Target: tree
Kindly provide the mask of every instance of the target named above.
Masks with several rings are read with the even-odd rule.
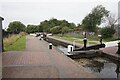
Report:
[[[115,25],[120,18],[119,16],[119,18],[115,18],[115,15],[111,13],[110,12],[108,17],[104,17],[106,18],[104,19],[107,23],[107,27],[108,26],[112,28],[115,28]]]
[[[68,21],[64,20],[58,20],[54,18],[49,19],[51,20],[45,20],[41,22],[40,21],[40,25],[43,29],[43,32],[49,32],[47,33],[51,32],[51,28],[56,27],[54,26],[58,26],[65,27],[66,26],[72,29],[77,26],[73,23],[69,23]]]
[[[77,26],[73,23],[69,23],[69,26],[67,26],[71,29],[73,29]]]
[[[112,27],[106,27],[102,28],[100,32],[102,36],[102,38],[108,38],[112,37],[115,32],[115,29]]]
[[[64,34],[69,32],[72,31],[69,27],[66,26],[62,28],[61,31],[62,35],[64,35]]]
[[[38,32],[43,32],[43,27],[40,25],[36,26],[38,27]]]
[[[41,21],[40,26],[44,27],[43,28],[43,32],[49,32],[50,27],[49,29],[50,26],[48,21],[46,20],[42,22]]]
[[[82,26],[83,30],[87,31],[94,32],[96,31],[96,27],[101,24],[101,21],[104,16],[108,16],[109,15],[109,11],[105,9],[106,8],[101,5],[99,5],[95,7],[92,11],[92,12],[87,15],[82,21]]]
[[[53,33],[51,34],[57,34],[61,33],[61,31],[62,27],[60,26],[56,26],[52,28],[49,30]]]
[[[48,20],[45,20],[41,22],[41,21],[39,25],[27,25],[27,33],[35,33],[35,32],[46,32],[46,33],[50,33],[51,32],[55,34],[58,34],[62,32],[60,30],[62,29],[62,27],[64,27],[67,26],[68,28],[73,29],[77,26],[74,23],[70,23],[67,21],[66,20],[58,20],[54,18],[52,18]],[[58,31],[55,31],[55,30],[58,30]],[[59,29],[60,29],[60,30]]]
[[[12,21],[14,22],[10,22],[9,26],[8,24],[8,29],[7,30],[8,32],[17,34],[21,32],[25,32],[26,28],[26,26],[22,23],[19,21]]]
[[[107,32],[105,31],[105,33],[102,33],[103,35],[105,35],[105,38],[108,35],[111,35],[107,37],[110,37],[111,36],[112,37],[113,34],[115,34],[115,33],[119,35],[119,26],[118,25],[116,25],[117,21],[120,19],[120,17],[119,18],[116,18],[114,14],[111,13],[109,13],[109,16],[105,17],[104,20],[106,22],[107,25],[106,25],[106,27],[109,27],[109,31]],[[106,30],[106,28],[105,29]],[[104,30],[104,29],[103,30]],[[110,31],[110,32],[109,31]],[[108,34],[109,33],[109,34]]]
[[[39,25],[29,25],[31,24],[27,25],[27,27],[26,32],[29,33],[42,32],[43,31],[41,26]]]

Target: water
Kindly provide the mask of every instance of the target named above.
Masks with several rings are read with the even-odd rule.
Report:
[[[111,60],[107,58],[101,57],[97,57],[95,58],[86,58],[74,59],[74,60],[84,67],[88,69],[90,71],[95,74],[100,78],[116,78],[120,79],[120,62],[119,62],[112,60]],[[67,48],[66,48],[62,46],[57,46],[59,45],[55,46],[64,53],[67,54]]]
[[[89,58],[74,59],[74,60],[84,67],[86,68],[98,76],[98,77],[103,78],[116,78],[120,79],[120,63],[109,59],[107,58],[99,57],[95,57],[97,58],[91,58],[87,59]]]
[[[59,45],[55,46],[66,55],[70,53],[67,52],[67,48]]]

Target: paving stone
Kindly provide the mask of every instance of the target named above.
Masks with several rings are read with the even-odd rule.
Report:
[[[58,72],[58,71],[55,67],[47,66],[40,67],[38,66],[31,66],[33,67],[29,66],[30,67],[26,66],[18,67],[20,66],[16,67],[5,67],[3,70],[3,78],[58,78],[59,77]]]
[[[73,60],[72,59],[57,51],[56,48],[52,47],[54,48],[51,50],[48,49],[48,43],[42,40],[38,40],[38,38],[31,36],[27,36],[26,49],[25,51],[15,51],[7,52],[2,54],[3,56],[3,77],[6,78],[95,78],[96,76],[92,73],[88,71],[88,70],[81,66]]]

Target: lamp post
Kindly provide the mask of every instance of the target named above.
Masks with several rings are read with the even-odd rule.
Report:
[[[100,42],[102,45],[102,35],[98,35],[98,37],[100,38]]]
[[[3,39],[2,26],[2,21],[5,19],[1,17],[0,18],[0,53],[4,51],[3,46]]]

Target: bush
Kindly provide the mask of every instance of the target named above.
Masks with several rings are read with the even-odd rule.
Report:
[[[56,26],[52,28],[49,30],[53,33],[51,34],[57,34],[61,33],[61,31],[62,27],[60,26]]]
[[[102,28],[100,32],[102,36],[102,38],[105,38],[103,39],[108,38],[112,37],[115,32],[115,29],[110,27],[105,27],[103,28]]]
[[[19,35],[21,36],[25,36],[27,34],[24,32],[20,32]]]
[[[18,35],[11,35],[8,37],[3,39],[4,45],[5,47],[8,46],[12,45],[16,40],[17,42],[17,38],[18,40],[20,36]]]
[[[69,32],[73,30],[66,26],[61,29],[61,33],[64,34]]]

